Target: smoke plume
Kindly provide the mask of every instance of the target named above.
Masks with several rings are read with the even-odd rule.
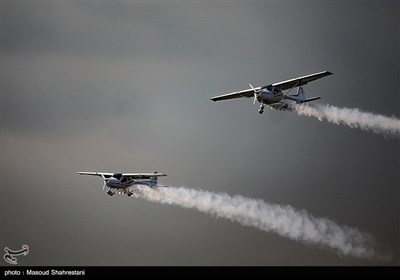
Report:
[[[137,186],[133,191],[136,197],[140,197],[149,201],[178,206],[197,210],[215,217],[227,219],[245,226],[254,227],[267,232],[271,231],[290,239],[299,241],[309,245],[317,245],[321,247],[330,248],[334,250],[340,255],[349,255],[357,257],[370,259],[375,257],[376,253],[374,247],[375,243],[372,236],[357,229],[344,225],[339,225],[327,218],[318,218],[313,216],[304,210],[297,210],[290,206],[271,204],[258,199],[249,198],[239,195],[231,196],[225,193],[215,193],[206,191],[183,188],[169,187],[161,187],[153,189],[146,186]]]
[[[355,108],[339,108],[334,106],[318,104],[306,105],[295,105],[295,111],[300,115],[318,118],[321,122],[324,118],[329,122],[337,124],[344,124],[352,128],[359,128],[363,130],[370,131],[377,133],[400,138],[400,120],[393,117],[388,117],[367,112],[362,112]]]

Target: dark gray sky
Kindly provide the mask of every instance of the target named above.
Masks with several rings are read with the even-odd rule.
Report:
[[[399,85],[399,5],[397,1],[339,2],[159,2],[144,3],[126,2],[55,2],[1,1],[1,247],[20,248],[22,244],[30,244],[30,254],[18,260],[22,265],[376,265],[399,264],[400,237],[400,143],[397,139],[299,116],[293,113],[268,110],[261,116],[250,99],[212,103],[210,96],[247,88],[249,83],[257,86],[325,70],[335,74],[306,86],[306,94],[323,96],[322,102],[400,118]],[[282,237],[189,210],[121,196],[110,197],[101,191],[101,179],[76,175],[76,171],[160,171],[168,174],[159,183],[243,195],[306,210],[318,217],[325,217],[370,233],[377,239],[379,249],[394,253],[394,261],[387,263],[339,256],[333,251],[303,244]]]

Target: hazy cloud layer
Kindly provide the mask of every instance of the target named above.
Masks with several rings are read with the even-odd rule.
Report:
[[[327,216],[372,234],[384,251],[393,251],[394,263],[398,263],[400,160],[399,141],[299,116],[295,113],[267,110],[261,117],[250,99],[214,103],[208,99],[215,95],[247,88],[249,82],[256,86],[325,70],[332,71],[333,75],[305,86],[306,96],[323,96],[321,102],[399,118],[398,53],[399,7],[398,2],[300,2],[181,3],[21,2],[2,2],[1,169],[2,247],[18,247],[28,242],[31,251],[22,265],[257,265],[307,264],[374,265],[379,263],[345,258],[227,222],[215,220],[197,213],[117,196],[111,199],[101,191],[101,180],[76,175],[75,171],[159,171],[169,174],[160,182],[168,185],[209,186],[209,191],[256,197],[278,204],[288,204],[319,216]]]

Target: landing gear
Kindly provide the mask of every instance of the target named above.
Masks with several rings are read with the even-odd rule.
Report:
[[[259,114],[262,114],[264,111],[264,106],[263,102],[260,106],[259,111],[258,109]]]
[[[110,189],[108,192],[107,190],[107,194],[111,196],[112,196],[116,193],[114,191],[113,193]]]
[[[130,197],[134,194],[131,193],[129,192],[126,194]]]

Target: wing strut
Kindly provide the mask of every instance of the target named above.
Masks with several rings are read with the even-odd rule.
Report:
[[[295,85],[293,87],[292,86],[288,92],[284,93],[284,97],[288,95],[294,88],[298,86],[300,82],[298,80]]]

